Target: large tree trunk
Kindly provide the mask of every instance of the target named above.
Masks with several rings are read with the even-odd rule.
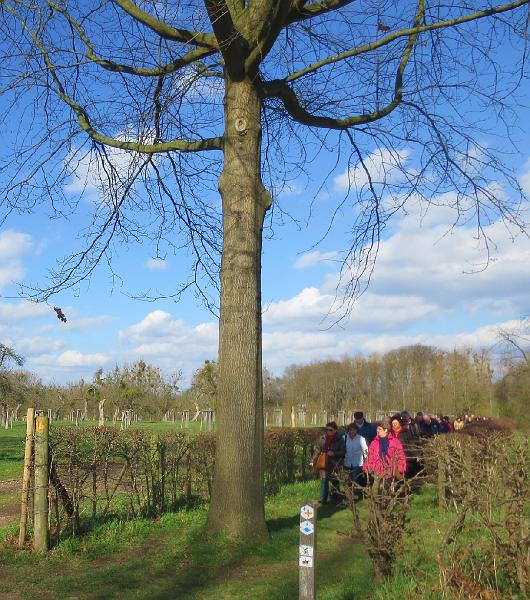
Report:
[[[219,373],[216,464],[208,523],[209,530],[256,541],[265,540],[268,535],[264,514],[263,465],[263,417],[261,343],[261,247],[263,220],[270,203],[270,196],[263,187],[260,170],[261,128],[261,103],[250,80],[235,83],[227,81],[225,96],[225,130],[224,169],[219,181],[219,188],[223,203],[223,250],[221,272],[221,301],[219,355]]]

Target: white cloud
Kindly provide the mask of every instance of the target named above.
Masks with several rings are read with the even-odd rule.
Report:
[[[422,214],[418,206],[411,204],[406,215],[395,222],[392,235],[381,241],[378,257],[368,291],[374,295],[422,298],[426,304],[435,304],[448,311],[469,311],[488,310],[490,314],[510,311],[514,314],[522,314],[528,310],[528,294],[530,290],[530,280],[527,273],[530,260],[530,240],[527,236],[509,231],[503,222],[498,221],[484,226],[483,233],[488,241],[488,249],[483,237],[477,239],[475,230],[468,227],[452,227],[452,218],[447,208],[432,206],[427,214]],[[321,290],[330,293],[337,288],[339,275],[329,275]],[[343,277],[349,276],[345,269]]]
[[[34,337],[19,337],[13,341],[13,345],[20,354],[25,357],[58,351],[64,347],[65,343],[59,340],[40,336],[36,336]]]
[[[338,356],[345,353],[339,349],[345,347],[340,344],[338,331],[306,331],[300,329],[296,330],[285,330],[273,332],[263,332],[263,346],[264,360],[267,366],[279,372],[291,363],[305,363],[315,360],[325,359],[329,356]]]
[[[510,321],[495,323],[479,327],[475,329],[454,334],[390,335],[383,335],[361,342],[360,347],[364,353],[378,352],[383,353],[405,346],[420,344],[434,346],[447,351],[470,348],[477,350],[485,349],[489,350],[499,342],[499,331],[503,329],[512,330],[518,322],[510,319]]]
[[[26,321],[30,319],[35,319],[47,316],[56,317],[49,305],[25,300],[17,303],[0,303],[0,321],[11,322]]]
[[[332,307],[334,299],[333,295],[324,295],[315,287],[303,289],[300,293],[288,300],[271,303],[265,306],[263,313],[263,323],[268,325],[295,320],[306,319],[314,320],[323,318]]]
[[[273,326],[288,325],[294,322],[299,323],[304,323],[306,327],[319,329],[332,324],[334,320],[341,320],[341,326],[363,331],[370,330],[375,332],[408,325],[433,313],[438,309],[435,301],[429,301],[417,296],[382,295],[367,293],[357,300],[345,321],[340,318],[347,312],[347,307],[340,304],[334,295],[323,293],[316,288],[306,288],[291,299],[270,304],[264,309],[263,320],[264,325]]]
[[[378,259],[369,288],[354,304],[341,306],[336,294],[339,274],[329,275],[321,287],[306,287],[293,297],[270,303],[264,310],[264,350],[266,363],[278,371],[288,364],[341,357],[358,353],[385,352],[406,345],[420,344],[433,345],[449,351],[455,348],[492,348],[498,340],[498,327],[508,327],[516,321],[505,321],[529,312],[530,279],[527,274],[530,261],[530,240],[526,236],[509,231],[505,224],[499,221],[484,225],[483,232],[488,244],[469,227],[454,227],[455,211],[449,206],[456,196],[448,194],[426,212],[418,204],[408,203],[407,212],[395,221],[387,239],[382,240]],[[466,325],[473,322],[484,323],[490,320],[494,323],[474,328]],[[444,333],[443,326],[452,333]]]
[[[184,385],[188,384],[191,378],[191,374],[207,359],[216,359],[218,352],[218,324],[214,322],[207,322],[192,326],[179,319],[173,319],[169,312],[161,310],[154,310],[143,319],[118,333],[118,337],[122,344],[126,358],[130,361],[134,361],[143,358],[147,361],[158,366],[168,373],[182,370],[184,377]]]
[[[300,364],[330,359],[339,360],[346,355],[353,356],[358,354],[367,355],[374,353],[382,354],[401,347],[420,344],[437,347],[446,351],[470,349],[478,351],[492,349],[499,342],[499,329],[512,330],[517,326],[518,321],[510,321],[494,323],[454,334],[418,334],[392,333],[377,335],[356,332],[354,327],[349,327],[345,330],[337,328],[323,332],[308,332],[304,330],[293,330],[264,334],[264,358],[268,367],[279,373],[290,364]]]
[[[378,186],[397,182],[403,179],[404,176],[402,171],[411,153],[408,149],[392,152],[387,149],[379,148],[375,150],[364,159],[364,165],[360,162],[352,166],[343,173],[336,177],[334,181],[336,189],[342,191],[350,189],[360,189],[369,183],[369,175],[373,185]]]
[[[130,326],[126,331],[119,331],[120,339],[125,339],[140,340],[146,337],[151,337],[159,335],[164,336],[176,333],[185,327],[183,321],[177,320],[171,321],[171,313],[161,310],[156,310],[151,312],[140,322]]]
[[[329,262],[336,258],[339,254],[335,251],[332,251],[324,253],[317,251],[306,253],[299,257],[294,264],[294,268],[301,269],[309,267],[321,262]]]
[[[311,332],[300,330],[295,331],[282,331],[267,333],[265,332],[263,336],[263,348],[264,352],[277,352],[283,350],[291,350],[298,354],[300,352],[311,352],[317,349],[320,351],[335,349],[336,345],[336,333],[319,331]]]
[[[26,272],[21,261],[21,257],[32,250],[32,237],[28,234],[7,230],[0,233],[0,290],[15,282],[19,281],[25,276]]]
[[[78,150],[72,151],[65,161],[66,167],[71,174],[71,181],[64,186],[64,192],[75,195],[83,194],[93,202],[110,199],[109,190],[120,190],[130,182],[131,175],[137,171],[140,164],[146,159],[136,152],[115,148],[107,148],[105,155],[105,164],[102,163],[101,155],[92,150],[88,152]],[[138,141],[138,136],[131,132],[123,131],[116,134],[116,139],[123,141]],[[145,133],[140,141],[144,143],[152,143],[153,133]]]
[[[151,258],[153,259],[148,259],[145,263],[146,268],[150,269],[151,270],[164,270],[167,268],[168,264],[169,263],[165,260],[160,258]]]
[[[107,363],[109,359],[108,355],[103,353],[85,354],[77,350],[68,350],[58,355],[46,354],[34,357],[32,361],[35,365],[65,368],[90,367],[98,367]]]
[[[158,356],[170,355],[173,360],[187,356],[217,353],[218,323],[204,323],[194,326],[187,325],[181,320],[173,320],[170,313],[162,310],[155,310],[147,315],[141,322],[132,325],[125,330],[120,331],[118,335],[120,340],[136,346],[128,352],[140,355]]]
[[[31,236],[28,234],[7,230],[0,233],[0,260],[4,260],[12,258],[17,258],[21,255],[31,251],[32,245]]]

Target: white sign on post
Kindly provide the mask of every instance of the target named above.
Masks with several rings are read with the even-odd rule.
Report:
[[[300,556],[299,559],[299,565],[300,567],[311,568],[313,567],[313,559],[312,557]]]
[[[308,521],[302,521],[300,524],[300,530],[302,534],[307,535],[311,535],[314,531],[314,526],[312,522]]]
[[[300,509],[300,532],[299,555],[299,600],[316,600],[315,581],[316,537],[316,509],[307,501]]]

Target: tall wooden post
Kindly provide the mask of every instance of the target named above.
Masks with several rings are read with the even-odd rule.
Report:
[[[49,455],[49,424],[47,416],[37,416],[35,426],[35,479],[34,502],[34,543],[33,548],[35,552],[46,552],[49,548],[48,513],[49,509],[48,504]]]
[[[25,449],[23,475],[22,486],[21,512],[19,538],[18,543],[19,549],[24,546],[26,534],[28,513],[29,494],[30,486],[34,427],[34,408],[27,408]]]
[[[300,508],[300,532],[299,555],[299,600],[316,600],[315,571],[316,547],[316,528],[317,518],[316,509],[312,502],[307,502]]]

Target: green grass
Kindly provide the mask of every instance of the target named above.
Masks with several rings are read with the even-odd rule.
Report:
[[[25,427],[25,423],[16,423],[12,429],[0,429],[0,480],[21,477],[23,464],[24,449]]]
[[[206,506],[166,514],[157,520],[139,519],[128,521],[113,521],[99,525],[86,535],[64,539],[44,557],[37,557],[26,551],[15,550],[16,527],[3,532],[7,537],[0,546],[0,559],[5,575],[0,581],[0,593],[15,593],[24,600],[41,598],[89,600],[119,599],[144,600],[170,600],[183,598],[191,600],[226,600],[234,598],[262,600],[297,600],[298,582],[299,505],[318,495],[318,481],[286,485],[279,494],[267,500],[266,512],[271,538],[269,542],[261,545],[235,543],[218,536],[207,536],[203,531],[206,515]],[[366,547],[360,540],[343,535],[353,528],[349,511],[329,504],[319,510],[317,541],[317,587],[319,600],[352,600],[361,599],[386,600],[390,596],[401,600],[438,599],[442,597],[438,587],[438,571],[435,557],[441,538],[453,515],[437,513],[435,494],[425,488],[414,497],[411,508],[411,532],[406,536],[395,566],[395,577],[382,585],[376,585]],[[361,516],[367,508],[361,505]]]
[[[24,444],[26,427],[25,423],[17,422],[12,429],[0,429],[0,481],[18,478],[22,477],[23,462],[24,454]],[[141,423],[132,424],[132,428],[145,429],[149,429],[155,431],[181,430],[180,425],[180,421],[174,424],[161,422],[139,422]],[[200,430],[200,423],[190,423],[189,428],[182,430],[197,434]],[[51,427],[58,426],[74,426],[70,421],[59,421],[52,424]],[[80,426],[97,426],[97,421],[86,421]],[[0,489],[0,503],[1,501],[2,492]]]
[[[224,600],[230,598],[256,600],[296,600],[298,596],[298,580],[299,506],[308,498],[317,498],[319,481],[287,485],[275,496],[267,500],[266,512],[271,538],[269,542],[261,545],[235,543],[216,536],[207,536],[203,530],[207,510],[205,506],[165,514],[158,519],[115,520],[97,525],[88,534],[64,539],[46,555],[41,557],[16,549],[17,525],[0,529],[0,597],[23,599],[123,600]],[[358,539],[345,536],[352,526],[350,512],[329,505],[320,509],[318,525],[317,584],[319,600],[386,600],[390,597],[402,600],[440,600],[443,596],[440,589],[438,565],[435,558],[445,531],[455,517],[454,512],[439,513],[434,490],[425,487],[411,500],[410,527],[397,558],[392,579],[378,586],[374,583],[371,563],[365,545]],[[0,480],[21,476],[24,427],[18,424],[14,429],[0,432]],[[170,429],[175,425],[140,423],[141,428]],[[464,540],[471,545],[480,543],[480,533],[474,532]],[[3,496],[0,491],[0,504],[11,501],[12,492]],[[361,518],[367,506],[361,505]]]
[[[0,593],[15,593],[25,600],[41,598],[91,600],[121,598],[134,600],[147,599],[160,600],[184,598],[191,600],[220,600],[236,598],[263,600],[294,600],[298,598],[298,580],[299,506],[309,497],[315,497],[318,492],[318,481],[284,487],[282,492],[267,502],[267,518],[271,536],[270,542],[260,545],[235,543],[218,536],[206,536],[203,530],[206,514],[206,507],[166,514],[157,520],[114,521],[98,527],[85,536],[64,540],[43,558],[15,550],[11,537],[0,548],[0,559],[5,575],[0,580]],[[319,516],[317,577],[320,600],[344,600],[369,597],[374,592],[369,558],[363,545],[336,532],[350,530],[351,523],[348,511],[326,505]]]
[[[155,431],[182,431],[192,433],[197,433],[201,431],[201,426],[199,421],[193,422],[190,421],[187,427],[181,427],[181,423],[178,419],[175,423],[158,421],[146,421],[132,422],[130,428],[133,429],[147,429]],[[78,426],[85,427],[94,427],[98,426],[98,420],[88,420],[86,421],[80,421]],[[55,421],[52,425],[64,427],[65,426],[71,426],[75,427],[74,423],[70,421]],[[108,427],[112,426],[112,419],[106,419],[105,424]],[[117,421],[115,427],[120,428],[120,421]],[[202,431],[208,431],[207,427],[203,426]]]

